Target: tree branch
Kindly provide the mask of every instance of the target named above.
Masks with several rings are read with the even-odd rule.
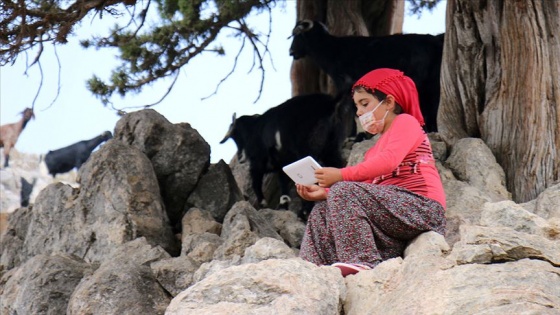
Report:
[[[119,4],[134,5],[136,0],[77,0],[65,9],[60,6],[65,2],[59,0],[49,1],[30,1],[20,0],[16,2],[9,0],[4,0],[0,6],[1,13],[0,18],[0,65],[5,65],[14,62],[19,53],[32,49],[37,44],[45,42],[66,43],[68,35],[72,32],[73,27],[91,11],[105,11],[116,15],[109,7]],[[38,52],[36,59],[40,58],[41,52]]]
[[[259,98],[264,84],[264,75],[263,54],[268,53],[268,48],[246,24],[244,19],[254,7],[271,10],[269,4],[275,0],[248,0],[233,6],[228,2],[214,12],[202,14],[199,7],[184,8],[180,13],[184,15],[190,14],[190,17],[184,16],[183,20],[171,19],[144,33],[115,30],[107,37],[94,39],[85,45],[92,45],[98,47],[110,47],[119,48],[122,65],[113,71],[108,84],[95,76],[88,81],[88,89],[106,105],[110,103],[110,99],[115,92],[123,96],[130,92],[136,92],[160,79],[174,74],[196,56],[205,52],[215,51],[223,54],[223,49],[209,49],[210,45],[216,42],[218,36],[223,29],[230,29],[236,32],[234,36],[249,39],[258,62],[259,68],[262,72]],[[220,86],[232,73],[236,69],[239,51],[231,72],[226,75],[218,84],[214,93],[209,96],[216,94]],[[178,12],[166,7],[164,14],[177,17]],[[237,27],[231,26],[232,21],[239,23]],[[245,47],[243,43],[241,50]]]
[[[44,43],[50,42],[54,44],[66,43],[76,24],[89,14],[102,16],[105,12],[114,16],[122,14],[115,7],[122,4],[132,18],[123,26],[115,26],[107,37],[92,38],[81,42],[82,47],[117,48],[120,54],[121,64],[112,71],[109,82],[105,82],[94,75],[87,83],[88,89],[106,105],[111,104],[110,99],[115,92],[123,96],[130,92],[137,93],[145,86],[167,77],[175,75],[171,88],[176,80],[181,68],[198,55],[207,52],[225,53],[222,48],[209,48],[211,44],[215,43],[222,29],[231,29],[235,31],[234,36],[243,38],[243,44],[237,54],[231,71],[218,83],[214,95],[222,83],[236,70],[239,57],[247,39],[253,49],[254,61],[249,73],[256,65],[261,72],[261,82],[256,102],[261,96],[265,75],[264,59],[269,52],[268,46],[271,29],[269,16],[269,28],[266,42],[260,39],[261,34],[254,33],[246,23],[245,18],[252,12],[266,10],[270,13],[272,4],[279,0],[230,0],[224,1],[202,0],[192,1],[158,0],[157,15],[149,11],[152,0],[146,0],[147,4],[135,18],[136,0],[75,0],[69,3],[68,0],[3,0],[0,5],[0,65],[14,63],[20,53],[30,51],[37,47],[36,55],[28,69],[40,60]],[[159,18],[153,26],[145,22],[152,16]],[[127,10],[130,5],[134,5],[134,10]],[[236,27],[231,27],[236,23],[240,24]],[[160,102],[146,106],[152,106]]]

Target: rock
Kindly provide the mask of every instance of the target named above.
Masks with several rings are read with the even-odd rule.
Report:
[[[181,257],[163,259],[152,263],[150,266],[157,280],[165,289],[168,292],[174,297],[191,286],[194,282],[194,274],[200,266],[200,263],[189,257],[185,256],[179,256]]]
[[[230,258],[235,255],[242,256],[247,248],[253,245],[262,237],[271,237],[283,241],[281,237],[268,222],[264,220],[252,206],[247,201],[242,201],[235,204],[225,217],[221,237],[225,242],[215,251],[214,259],[222,260]]]
[[[40,166],[24,171],[14,169],[5,177],[2,169],[2,203],[5,195],[22,202],[22,183],[36,181],[27,207],[17,206],[1,218],[0,249],[0,312],[10,314],[231,314],[451,314],[556,314],[560,309],[560,186],[556,182],[534,200],[521,204],[511,201],[501,178],[501,173],[487,147],[475,139],[466,139],[449,148],[434,134],[429,134],[447,198],[447,232],[445,236],[432,232],[422,233],[408,244],[402,256],[384,261],[373,269],[343,278],[336,267],[314,265],[296,257],[306,228],[292,207],[300,204],[292,202],[289,210],[255,209],[251,202],[246,165],[239,163],[237,169],[222,162],[209,166],[206,144],[188,124],[171,124],[153,110],[131,113],[119,122],[119,139],[110,140],[91,156],[78,173],[75,185],[51,180],[41,188],[40,163],[34,160],[28,163]],[[375,139],[354,143],[354,150],[349,155],[350,163],[357,163]],[[267,197],[277,193],[271,178]],[[13,166],[27,165],[23,162],[14,162]],[[241,186],[242,198],[235,190]]]
[[[0,247],[1,251],[0,260],[0,271],[11,269],[18,266],[27,260],[27,258],[22,252],[23,244],[24,244],[32,214],[32,208],[20,208],[10,214],[4,233],[1,234],[0,241]]]
[[[299,248],[301,244],[301,241],[305,232],[305,223],[301,221],[295,213],[291,211],[287,211],[267,209],[260,209],[259,213],[275,230],[291,248]]]
[[[182,239],[182,246],[181,255],[187,256],[195,261],[199,264],[213,260],[214,253],[218,247],[222,245],[224,241],[220,236],[222,228],[222,225],[215,221],[210,213],[196,208],[191,208],[185,215],[183,218]]]
[[[194,207],[202,208],[206,211],[210,212],[215,219],[219,222],[223,222],[224,217],[228,211],[236,202],[244,200],[242,194],[228,165],[221,159],[217,164],[213,164],[203,176],[193,191],[189,196],[187,201],[185,207],[189,208]],[[214,183],[222,183],[218,187]]]
[[[209,168],[210,160],[210,147],[200,134],[187,123],[177,124],[172,124],[162,115],[151,109],[146,109],[126,114],[116,123],[114,139],[135,147],[144,153],[151,162],[161,190],[161,196],[164,201],[169,220],[174,227],[180,224],[186,201],[205,171]]]
[[[553,218],[560,218],[560,182],[546,189],[535,199],[529,202],[521,204],[530,211],[546,219]]]
[[[139,238],[118,247],[113,253],[92,275],[85,277],[75,289],[69,301],[66,314],[151,314],[163,314],[170,301],[170,297],[157,280],[150,267],[150,263],[171,257],[163,249],[149,245],[145,238]]]
[[[273,238],[266,237],[260,239],[252,246],[248,247],[245,251],[242,261],[242,264],[251,263],[255,263],[271,259],[284,259],[295,258],[294,251],[289,248],[284,242]]]
[[[159,188],[149,160],[139,150],[110,139],[102,148],[92,154],[80,170],[80,188],[76,188],[60,183],[52,184],[43,189],[37,199],[30,214],[29,223],[25,231],[18,227],[23,238],[23,244],[16,252],[21,263],[38,254],[47,254],[58,252],[79,256],[88,262],[101,262],[114,251],[116,247],[139,237],[144,237],[153,244],[160,245],[174,255],[179,252],[178,242],[172,233],[159,192]],[[1,257],[7,260],[15,259]]]
[[[493,201],[510,200],[511,194],[505,186],[505,173],[486,144],[480,138],[465,138],[458,140],[451,151],[450,155],[445,161],[445,165],[452,170],[455,175],[459,180],[464,181],[486,193],[491,197]]]
[[[527,258],[536,259],[546,261],[555,266],[560,266],[560,242],[546,239],[540,236],[516,231],[508,227],[493,227],[471,226],[466,225],[461,227],[461,240],[454,246],[450,256],[459,263],[496,263],[519,260]],[[477,260],[471,260],[467,257],[477,257]]]
[[[77,257],[63,254],[44,255],[40,254],[29,259],[26,263],[4,275],[0,281],[1,286],[0,313],[5,314],[65,314],[71,295],[84,276],[92,273],[92,267]]]
[[[340,297],[344,297],[346,291],[343,279],[339,270],[333,267],[319,268],[298,258],[292,259],[271,259],[262,262],[229,267],[211,275],[182,292],[173,299],[166,311],[165,315],[186,314],[292,314],[341,314],[342,306]]]

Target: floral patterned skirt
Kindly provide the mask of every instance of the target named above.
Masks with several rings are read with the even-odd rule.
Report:
[[[420,234],[427,231],[433,231],[445,235],[445,210],[439,202],[397,186],[378,185],[358,182],[338,182],[331,187],[327,200],[316,203],[309,216],[299,255],[303,259],[319,265],[329,265],[337,262],[352,263],[366,265],[373,268],[382,261],[391,258],[401,256],[408,242]]]

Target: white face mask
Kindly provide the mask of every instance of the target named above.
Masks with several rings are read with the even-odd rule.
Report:
[[[384,116],[381,120],[374,120],[375,118],[373,114],[374,111],[382,104],[384,100],[383,100],[372,110],[365,113],[360,116],[359,117],[360,122],[364,130],[372,134],[376,134],[380,133],[383,129],[384,125],[384,121],[389,111],[387,110]]]

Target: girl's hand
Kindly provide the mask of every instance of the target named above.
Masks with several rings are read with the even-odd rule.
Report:
[[[300,184],[296,184],[296,189],[299,196],[303,199],[309,201],[317,201],[324,200],[327,198],[327,194],[326,189],[321,187],[317,185],[313,185],[305,186]]]
[[[319,186],[322,187],[329,187],[333,185],[335,183],[343,180],[340,169],[336,168],[328,167],[324,167],[319,169],[315,170],[315,176],[318,181]]]

